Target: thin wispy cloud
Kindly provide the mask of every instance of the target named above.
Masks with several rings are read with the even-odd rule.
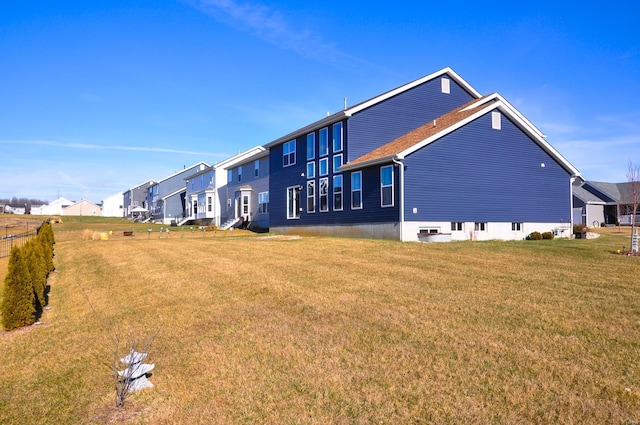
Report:
[[[104,145],[80,143],[68,143],[44,140],[30,140],[26,141],[4,140],[0,140],[0,144],[30,145],[41,146],[50,146],[68,149],[85,150],[116,150],[121,151],[144,152],[165,153],[172,154],[195,155],[213,157],[219,157],[226,158],[229,154],[223,153],[201,152],[168,148],[160,147],[131,146],[109,145]]]
[[[293,24],[279,11],[265,5],[255,2],[242,2],[231,0],[183,0],[188,4],[195,8],[204,12],[225,24],[251,34],[271,44],[283,49],[292,51],[303,57],[326,60],[330,58],[350,59],[356,61],[358,60],[339,50],[334,43],[325,41],[321,35],[307,28],[303,29],[299,28],[300,23]]]

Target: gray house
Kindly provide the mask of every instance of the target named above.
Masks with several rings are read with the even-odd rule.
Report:
[[[233,225],[258,229],[269,229],[269,151],[261,147],[251,151],[251,154],[246,156],[232,166],[227,169],[226,184],[219,191],[222,206],[221,219],[223,229]]]
[[[186,202],[185,198],[186,192],[185,178],[205,169],[209,165],[204,162],[200,162],[153,183],[147,190],[147,203],[151,220],[157,223],[168,224],[173,222],[177,223],[185,218],[186,212]]]
[[[127,190],[128,191],[123,192],[123,209],[124,217],[132,219],[139,219],[147,217],[142,217],[148,215],[147,195],[149,187],[155,183],[152,179],[147,181]]]
[[[633,183],[628,182],[620,183],[615,183],[588,181],[584,181],[578,186],[574,186],[573,194],[574,202],[574,221],[580,223],[590,226],[599,226],[603,223],[606,225],[614,225],[618,223],[621,225],[631,225],[632,215]],[[577,220],[578,214],[580,214],[581,220]],[[637,215],[636,222],[640,218]]]

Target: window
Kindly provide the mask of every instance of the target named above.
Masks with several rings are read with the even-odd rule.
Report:
[[[451,231],[462,231],[463,229],[463,223],[461,222],[451,222]]]
[[[342,189],[343,175],[338,175],[333,177],[333,211],[341,211],[343,208],[343,193]]]
[[[229,184],[230,183],[233,181],[233,172],[230,168],[230,170],[228,170],[228,176],[227,180]]]
[[[343,156],[342,154],[338,154],[333,156],[333,173],[335,173],[339,172],[339,169],[342,165],[342,160]]]
[[[333,146],[333,151],[334,153],[342,151],[343,147],[343,139],[342,124],[341,122],[333,125],[333,132],[332,136]]]
[[[307,136],[307,160],[310,160],[315,158],[315,133],[309,133]]]
[[[212,212],[212,198],[213,197],[209,196],[207,198],[207,210],[208,212]]]
[[[258,195],[258,213],[268,213],[269,211],[269,193],[268,191],[266,192],[260,192]]]
[[[394,205],[394,198],[393,175],[393,165],[385,166],[380,168],[381,176],[381,207],[389,207]]]
[[[308,179],[315,178],[315,162],[312,161],[307,163],[307,177]]]
[[[315,182],[316,181],[312,180],[307,182],[307,212],[310,213],[314,213],[315,211]]]
[[[249,205],[249,195],[243,195],[242,198],[242,214],[248,218],[249,210],[250,210]]]
[[[419,234],[435,234],[440,233],[440,228],[419,228]]]
[[[232,201],[229,197],[227,200],[227,208],[230,209],[232,205]]]
[[[513,222],[512,225],[512,231],[521,231],[522,229],[522,223],[518,222]]]
[[[238,181],[241,182],[242,180],[242,166],[239,166],[237,169]]]
[[[295,186],[287,188],[287,219],[298,219],[300,216],[300,199],[299,201],[300,193],[300,186]]]
[[[501,116],[500,112],[495,111],[491,113],[492,121],[492,129],[499,130],[501,129]]]
[[[255,178],[259,177],[259,168],[260,168],[259,164],[259,160],[255,160],[254,163],[254,176]]]
[[[362,209],[362,172],[358,171],[351,174],[351,209]]]
[[[319,180],[319,209],[322,213],[328,211],[328,179],[326,177]]]
[[[319,175],[322,176],[326,176],[328,173],[328,158],[321,158],[319,162]]]
[[[320,157],[328,155],[328,128],[324,128],[319,131],[319,155]]]
[[[488,226],[486,222],[475,222],[475,225],[474,230],[477,231],[486,231]]]
[[[445,94],[450,94],[450,79],[446,78],[442,78],[441,81],[441,92]]]
[[[284,143],[283,148],[283,167],[294,165],[296,162],[296,141],[292,140]]]

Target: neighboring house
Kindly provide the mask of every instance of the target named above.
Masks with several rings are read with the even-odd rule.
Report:
[[[124,217],[124,195],[122,192],[118,192],[103,199],[102,202],[102,215],[106,217]]]
[[[178,224],[188,223],[192,221],[202,225],[222,226],[227,218],[227,210],[226,203],[228,190],[226,190],[228,170],[236,165],[249,160],[256,155],[266,156],[264,147],[257,146],[206,168],[185,178],[186,188],[186,205],[187,213],[185,219]]]
[[[131,219],[138,218],[141,216],[143,209],[148,214],[147,194],[149,189],[154,182],[152,179],[145,182],[123,192],[123,204],[124,216]]]
[[[56,215],[63,215],[63,209],[76,203],[67,199],[63,197],[60,197],[46,205],[41,206],[38,212],[37,210],[38,215],[47,215],[51,216]],[[33,214],[37,214],[36,213],[32,211]]]
[[[25,204],[19,205],[21,204],[10,204],[5,206],[4,211],[5,209],[5,213],[10,214],[23,215],[27,213],[27,207]]]
[[[101,207],[89,201],[85,200],[82,200],[71,205],[63,207],[61,215],[68,216],[101,216],[102,212]]]
[[[584,181],[576,191],[574,188],[574,208],[580,208],[580,213],[583,218],[582,223],[591,226],[599,226],[602,222],[606,225],[614,225],[618,223],[622,225],[631,225],[632,209],[632,187],[633,183],[629,182],[623,183],[610,183],[604,182]],[[640,211],[639,211],[636,221],[640,220]]]
[[[5,212],[6,204],[0,203],[0,214],[4,214]]]
[[[322,119],[265,145],[270,151],[270,228],[276,232],[398,239],[404,241],[418,240],[418,233],[448,233],[455,240],[475,239],[521,239],[533,231],[554,231],[557,235],[569,236],[572,208],[572,182],[580,173],[548,143],[542,133],[498,93],[483,97],[449,67]]]
[[[221,220],[228,225],[239,225],[238,221],[244,226],[254,229],[269,229],[269,152],[262,146],[249,151],[231,167],[227,168],[226,184],[219,192],[224,202]]]
[[[200,162],[153,183],[148,189],[147,194],[147,203],[151,220],[157,223],[167,224],[180,222],[186,217],[186,205],[185,201],[186,191],[185,180],[187,177],[205,169],[209,165],[204,162]]]

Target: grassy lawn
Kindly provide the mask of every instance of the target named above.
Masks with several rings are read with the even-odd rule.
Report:
[[[57,271],[51,279],[50,306],[41,324],[15,332],[0,332],[0,424],[181,423],[350,423],[492,423],[627,424],[640,422],[640,258],[612,254],[629,243],[628,230],[607,229],[599,239],[508,242],[471,242],[428,244],[330,238],[293,239],[256,237],[247,232],[205,232],[172,229],[169,235],[137,224],[134,238],[121,235],[129,221],[68,220],[55,226]],[[158,330],[147,360],[156,364],[151,380],[155,387],[132,394],[121,411],[115,409],[109,363],[113,348],[79,288],[83,288],[104,323],[107,317],[126,335],[143,336]],[[108,241],[85,240],[84,231],[113,232]]]

